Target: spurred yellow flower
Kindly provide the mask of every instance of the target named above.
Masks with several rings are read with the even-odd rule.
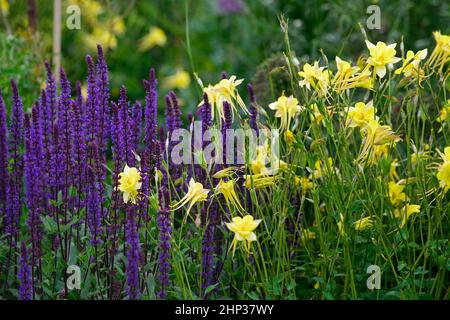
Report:
[[[371,101],[366,104],[363,102],[359,102],[355,104],[355,107],[350,107],[347,114],[347,124],[351,127],[359,127],[364,128],[370,121],[375,119],[375,109],[373,106],[373,101]]]
[[[446,121],[450,114],[450,98],[444,105],[440,111],[439,115],[436,120],[438,122],[444,122]]]
[[[244,240],[244,249],[249,253],[251,242],[258,240],[254,231],[258,226],[262,220],[258,219],[255,220],[252,215],[247,215],[242,218],[240,217],[234,217],[230,223],[225,223],[228,229],[235,234],[231,247],[234,253],[237,243]]]
[[[314,184],[309,178],[305,177],[294,177],[294,181],[296,186],[300,186],[303,192],[305,192],[313,188],[314,186]]]
[[[245,211],[240,202],[235,190],[235,180],[229,180],[225,182],[221,179],[215,189],[217,193],[222,194],[229,208],[236,208],[239,212],[244,213]]]
[[[126,164],[123,172],[119,173],[119,183],[118,190],[123,193],[123,199],[124,203],[128,203],[129,200],[131,203],[135,204],[138,196],[138,191],[142,185],[141,180],[141,176],[137,168],[133,167],[129,167]]]
[[[337,72],[333,79],[332,84],[335,91],[339,93],[345,90],[360,87],[371,89],[373,88],[373,80],[371,77],[370,66],[367,65],[360,70],[359,67],[353,66],[348,62],[343,60],[336,56]]]
[[[292,119],[294,118],[296,114],[302,110],[302,109],[298,103],[298,100],[292,96],[287,97],[283,95],[278,98],[276,102],[269,104],[269,108],[276,111],[274,116],[280,118],[281,122],[281,129],[286,130],[290,128],[290,124]]]
[[[332,165],[333,163],[333,161],[331,157],[330,157],[327,159],[328,167],[323,165],[323,161],[321,160],[320,159],[315,162],[315,169],[312,174],[311,177],[313,177],[315,179],[319,179],[323,177],[328,171],[333,169]]]
[[[252,175],[244,175],[245,180],[244,185],[247,189],[259,189],[267,187],[272,186],[274,185],[278,178],[278,176],[269,175],[265,174],[254,174]]]
[[[369,216],[360,219],[354,222],[353,224],[356,231],[363,231],[372,227],[373,225],[373,219]]]
[[[446,63],[450,61],[450,35],[442,35],[440,31],[432,32],[436,42],[436,46],[433,51],[427,63],[429,66],[437,68],[441,71]]]
[[[396,206],[400,204],[404,201],[406,200],[406,195],[403,191],[405,187],[404,185],[401,185],[392,181],[388,184],[389,199],[392,204],[392,205]]]
[[[223,103],[228,102],[231,106],[232,112],[232,116],[234,119],[234,114],[237,110],[236,103],[247,115],[249,112],[245,104],[239,94],[237,88],[243,81],[243,79],[236,79],[236,76],[232,75],[229,79],[222,79],[220,82],[213,86],[208,84],[208,87],[204,87],[203,91],[207,94],[209,103],[210,103],[212,109],[211,110],[212,120],[216,115],[225,120],[225,116],[223,110]],[[203,103],[203,100],[199,105],[200,107]]]
[[[306,63],[303,67],[303,71],[298,72],[298,75],[304,79],[299,81],[300,88],[304,86],[309,90],[313,89],[321,96],[326,96],[328,92],[328,88],[330,83],[330,71],[325,69],[325,67],[319,67],[318,61],[315,61],[313,65]]]
[[[401,209],[396,209],[394,212],[395,217],[403,219],[402,220],[401,226],[403,227],[406,223],[410,216],[415,213],[420,213],[420,205],[415,205],[407,204]]]
[[[367,61],[368,64],[374,67],[374,72],[379,78],[383,78],[386,73],[386,65],[393,64],[401,60],[401,59],[395,56],[396,52],[395,48],[397,43],[387,45],[383,42],[380,41],[375,45],[366,39],[366,44],[370,52],[370,56]]]
[[[437,176],[437,177],[439,181],[440,187],[444,189],[444,192],[447,192],[450,188],[450,147],[446,147],[444,150],[444,154],[441,154],[442,160],[443,158],[443,163],[439,165]]]
[[[177,203],[172,206],[172,210],[177,210],[189,203],[183,222],[185,224],[190,211],[195,203],[204,201],[208,198],[209,189],[205,189],[201,183],[195,182],[192,177],[189,183],[188,191],[182,199]]]
[[[426,48],[415,53],[411,50],[408,51],[406,55],[406,59],[403,60],[403,65],[394,72],[397,74],[403,73],[405,77],[410,77],[419,78],[419,81],[423,76],[423,71],[420,67],[420,62],[426,58],[428,50]]]
[[[161,28],[153,26],[154,27],[151,27],[148,34],[143,37],[140,41],[139,48],[137,49],[141,52],[144,52],[149,50],[156,46],[161,46],[161,47],[165,45],[167,41],[167,37],[165,33]]]
[[[172,89],[176,88],[181,89],[187,88],[190,84],[191,79],[189,74],[187,71],[183,70],[178,70],[176,73],[164,79],[163,83],[163,87]]]

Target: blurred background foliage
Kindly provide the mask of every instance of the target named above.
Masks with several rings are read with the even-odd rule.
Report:
[[[320,49],[328,56],[348,54],[342,58],[355,60],[365,50],[364,37],[358,23],[364,26],[369,15],[366,11],[369,5],[376,4],[381,8],[381,30],[366,30],[369,39],[400,43],[403,39],[406,48],[415,50],[433,45],[432,31],[439,30],[448,34],[450,17],[449,2],[440,0],[335,1],[305,0],[132,0],[128,1],[108,0],[62,0],[62,64],[72,82],[79,78],[84,84],[86,77],[85,54],[96,55],[95,44],[100,43],[107,47],[107,56],[110,72],[113,98],[117,98],[120,85],[126,85],[130,99],[143,99],[144,93],[141,81],[148,76],[149,67],[155,67],[160,81],[161,96],[169,89],[175,89],[186,111],[192,111],[198,104],[200,91],[194,76],[195,71],[205,84],[218,82],[222,70],[255,83],[261,104],[268,103],[283,85],[283,73],[284,63],[282,54],[285,44],[277,15],[282,14],[289,19],[291,43],[293,49],[300,61],[321,58]],[[52,58],[53,16],[53,1],[13,0],[0,0],[1,17],[0,50],[0,85],[5,95],[9,95],[9,77],[17,78],[27,109],[37,97],[45,79],[43,60]],[[66,20],[70,15],[65,10],[72,4],[78,5],[81,11],[81,30],[68,30]],[[268,86],[269,74],[278,76],[276,90]],[[34,1],[36,8],[35,12],[29,8]]]

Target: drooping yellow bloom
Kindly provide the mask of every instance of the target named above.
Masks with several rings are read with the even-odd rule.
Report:
[[[223,111],[223,103],[228,102],[231,106],[233,120],[234,118],[234,112],[237,112],[236,104],[240,106],[243,111],[248,114],[249,112],[245,104],[239,94],[237,88],[243,81],[243,79],[236,80],[236,76],[232,75],[229,79],[223,79],[218,83],[214,86],[210,85],[202,90],[207,94],[209,102],[211,106],[211,115],[213,120],[216,113],[222,119],[226,118]],[[203,103],[203,100],[199,105],[200,107]]]
[[[163,84],[164,88],[175,89],[175,88],[182,89],[187,88],[190,84],[191,80],[190,76],[188,72],[184,70],[178,70],[176,73],[164,79]]]
[[[303,192],[306,192],[314,187],[314,184],[309,178],[305,177],[294,177],[294,182],[296,186],[300,186]]]
[[[373,101],[371,101],[366,104],[363,102],[359,102],[355,104],[355,107],[350,107],[348,111],[346,124],[350,127],[359,127],[364,128],[370,121],[375,119],[375,109],[373,106]]]
[[[315,169],[312,174],[311,176],[315,179],[319,179],[323,177],[328,171],[326,170],[332,170],[333,166],[332,168],[333,161],[331,157],[330,156],[327,160],[328,164],[328,167],[324,166],[326,167],[323,166],[323,161],[321,160],[320,159],[315,162]]]
[[[395,159],[391,162],[390,167],[389,174],[389,178],[394,181],[399,180],[399,176],[396,170],[396,169],[398,166],[398,161],[399,160]]]
[[[377,146],[383,146],[383,149],[379,150],[381,152],[385,151],[384,148],[388,147],[396,142],[401,140],[400,136],[395,135],[390,126],[386,125],[380,125],[378,121],[372,118],[361,131],[364,136],[363,146],[358,157],[357,161],[360,162],[368,161],[372,165],[379,157],[375,154],[375,150]]]
[[[339,93],[345,90],[353,88],[362,87],[369,89],[373,89],[373,80],[371,77],[370,66],[366,66],[361,70],[355,66],[351,66],[351,63],[343,60],[336,56],[337,72],[333,79],[332,84],[335,91]]]
[[[443,163],[439,166],[438,170],[437,177],[439,181],[440,187],[444,189],[444,192],[447,192],[450,188],[450,147],[446,147],[444,150],[444,154],[441,154],[442,160],[443,158]]]
[[[373,227],[373,220],[370,216],[359,219],[353,223],[353,224],[356,231],[363,231],[365,230]]]
[[[387,45],[383,42],[380,41],[375,45],[366,39],[366,44],[370,52],[370,56],[367,61],[368,64],[374,67],[374,72],[379,78],[383,78],[386,73],[386,65],[393,64],[401,60],[401,59],[395,56],[396,52],[395,47],[396,47],[396,43],[391,44]]]
[[[286,142],[288,145],[292,145],[295,141],[295,136],[293,132],[289,130],[286,130],[284,133],[284,137]]]
[[[441,72],[446,63],[450,61],[450,35],[442,35],[440,31],[436,31],[432,33],[436,42],[436,46],[433,51],[427,64],[434,68],[438,68]]]
[[[446,121],[450,114],[450,98],[444,105],[440,111],[439,115],[436,120],[438,122],[444,122]]]
[[[137,168],[133,167],[129,167],[126,164],[123,172],[119,173],[119,183],[118,190],[123,193],[123,199],[124,203],[128,203],[129,200],[131,203],[135,204],[138,196],[138,191],[142,185],[141,180],[141,176]]]
[[[300,87],[306,86],[308,90],[314,89],[320,96],[326,96],[328,92],[328,88],[330,83],[330,71],[325,69],[325,67],[319,67],[318,61],[315,61],[313,65],[306,63],[303,67],[303,71],[298,72],[298,75],[304,79],[299,81]]]
[[[311,121],[312,121],[319,124],[319,123],[323,122],[325,118],[323,114],[321,112],[317,105],[318,104],[313,103],[310,107],[312,112],[311,117],[310,115]]]
[[[274,116],[280,118],[281,122],[281,129],[286,130],[290,128],[290,123],[297,113],[301,111],[302,109],[298,103],[298,100],[292,96],[287,97],[285,95],[280,96],[276,102],[269,104],[269,108],[276,111]]]
[[[274,185],[278,178],[278,176],[269,175],[265,174],[255,174],[251,175],[244,175],[245,180],[244,185],[247,189],[260,189],[268,187]]]
[[[395,71],[395,74],[399,74],[403,73],[405,77],[412,77],[420,81],[424,76],[424,71],[420,66],[420,62],[426,58],[428,50],[426,49],[418,51],[419,52],[415,53],[411,50],[408,51],[406,55],[406,59],[403,60],[403,65]]]
[[[217,178],[220,179],[224,178],[228,178],[234,175],[239,168],[237,167],[230,166],[216,172],[213,176],[213,178]]]
[[[232,207],[236,208],[239,212],[244,213],[245,211],[240,202],[235,190],[235,180],[229,180],[225,182],[221,179],[216,187],[216,192],[223,195],[227,204],[227,206],[231,209]]]
[[[235,234],[231,246],[234,255],[235,248],[238,242],[244,241],[244,248],[246,252],[249,252],[251,243],[252,242],[257,240],[257,237],[254,231],[258,226],[262,220],[258,219],[255,220],[252,215],[247,215],[242,218],[240,217],[234,217],[230,223],[225,223],[228,229]]]
[[[141,52],[144,52],[149,50],[156,46],[161,46],[161,47],[165,45],[167,41],[167,37],[165,33],[161,28],[157,27],[151,27],[148,34],[143,37],[140,41],[139,48],[137,49]]]
[[[185,216],[183,223],[186,223],[187,218],[191,209],[195,203],[204,201],[208,198],[209,189],[205,189],[201,183],[195,182],[192,177],[189,183],[188,191],[182,199],[177,203],[172,206],[172,211],[177,210],[189,203]]]
[[[401,226],[403,227],[406,223],[410,216],[415,213],[419,213],[420,211],[420,205],[413,205],[407,204],[401,209],[396,209],[394,212],[395,217],[403,219],[402,220]]]
[[[404,201],[406,200],[406,195],[403,191],[405,187],[404,185],[401,185],[392,181],[391,180],[388,185],[389,198],[392,205],[396,206],[400,204]]]

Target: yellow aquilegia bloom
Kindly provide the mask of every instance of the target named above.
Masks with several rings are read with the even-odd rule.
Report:
[[[244,175],[245,180],[244,185],[247,189],[260,189],[272,186],[276,183],[279,177],[277,175],[273,176],[274,175],[260,174],[254,174],[252,175]]]
[[[137,49],[141,52],[144,52],[149,50],[156,46],[161,46],[161,47],[165,45],[167,41],[167,37],[165,33],[161,28],[157,27],[151,27],[148,34],[143,37],[140,41],[139,48]]]
[[[332,84],[335,91],[339,93],[345,90],[358,87],[363,87],[369,89],[373,89],[373,80],[371,77],[370,66],[366,66],[360,71],[359,67],[353,66],[348,62],[343,60],[336,56],[337,72],[333,79]]]
[[[192,177],[189,183],[188,191],[182,199],[177,203],[172,206],[172,210],[177,210],[189,203],[183,222],[185,224],[190,211],[195,203],[204,201],[208,198],[209,189],[205,189],[201,183],[195,182]]]
[[[306,192],[314,187],[314,184],[309,178],[305,177],[294,177],[294,182],[296,186],[300,186],[303,192]]]
[[[327,161],[328,165],[328,168],[325,164],[324,166],[322,159],[321,161],[320,159],[315,162],[315,169],[312,173],[311,177],[312,177],[315,179],[319,179],[323,177],[328,171],[326,170],[333,170],[332,163],[333,165],[333,161],[331,157],[328,157]]]
[[[363,231],[372,227],[373,225],[373,219],[369,216],[360,219],[354,222],[353,224],[356,231]]]
[[[229,180],[225,182],[221,179],[216,187],[216,192],[223,195],[227,204],[227,206],[231,209],[232,207],[236,208],[239,212],[244,213],[244,209],[241,204],[235,190],[235,180]]]
[[[368,64],[374,67],[374,72],[379,78],[383,78],[386,73],[386,66],[397,62],[402,59],[395,57],[396,52],[395,48],[397,43],[387,45],[383,42],[380,41],[375,45],[366,39],[366,44],[370,52],[370,56],[367,61]]]
[[[237,88],[243,81],[243,79],[236,79],[236,76],[232,75],[229,79],[223,79],[218,83],[214,85],[209,85],[203,88],[204,93],[206,93],[208,97],[208,100],[211,106],[211,115],[213,120],[216,115],[221,119],[225,119],[223,108],[223,103],[227,102],[231,105],[232,115],[233,120],[234,118],[234,114],[237,110],[236,103],[247,115],[249,112],[245,104],[239,94]],[[199,105],[200,107],[203,103],[203,100]]]
[[[443,158],[443,163],[439,165],[437,176],[440,185],[444,190],[444,192],[447,192],[450,188],[450,147],[446,147],[444,151],[444,154],[441,154],[442,160]]]
[[[298,75],[304,79],[299,81],[300,88],[304,86],[309,90],[313,89],[321,96],[326,96],[328,92],[328,88],[330,83],[330,71],[325,69],[325,67],[319,67],[318,61],[315,61],[313,65],[306,63],[303,67],[303,71],[298,72]]]
[[[446,121],[450,114],[450,98],[442,108],[440,111],[439,115],[436,120],[437,122],[441,122],[442,123]]]
[[[283,95],[279,97],[277,101],[269,104],[269,108],[276,111],[274,116],[280,118],[281,122],[281,129],[286,130],[290,128],[290,124],[292,119],[294,118],[296,114],[302,110],[301,106],[298,104],[298,100],[292,96],[287,97]]]
[[[178,70],[176,73],[164,79],[163,84],[164,88],[176,89],[174,88],[182,89],[187,88],[190,84],[191,80],[190,76],[188,72],[184,70]]]
[[[364,128],[371,120],[375,119],[375,109],[373,106],[373,101],[371,101],[366,104],[363,102],[359,102],[355,104],[355,107],[350,107],[348,111],[346,124],[352,127],[359,127]]]
[[[262,220],[258,219],[255,220],[252,215],[247,215],[242,218],[240,217],[234,217],[230,223],[225,223],[228,229],[235,234],[231,247],[234,253],[236,246],[238,242],[243,241],[244,243],[244,249],[249,253],[251,242],[258,240],[254,231],[258,226]]]
[[[389,198],[392,205],[396,206],[400,204],[404,201],[406,200],[406,195],[403,191],[405,187],[404,185],[401,185],[392,181],[388,183],[388,188]]]
[[[408,51],[406,55],[406,59],[403,60],[403,65],[395,71],[395,74],[399,74],[403,73],[405,77],[413,77],[420,80],[423,76],[423,71],[420,67],[420,62],[426,58],[428,50],[426,49],[418,51],[419,52],[415,53],[411,50]]]
[[[450,61],[450,35],[442,35],[440,31],[432,32],[436,42],[436,46],[433,51],[428,62],[427,63],[432,67],[436,67],[441,71],[446,63]]]
[[[401,226],[403,227],[406,223],[410,216],[415,213],[420,213],[420,205],[415,205],[407,204],[401,209],[396,209],[394,212],[395,217],[403,219],[402,220]]]
[[[128,165],[125,165],[124,171],[119,174],[119,183],[118,190],[123,193],[123,200],[125,204],[131,201],[131,203],[135,204],[138,196],[138,191],[142,185],[141,180],[141,176],[137,168],[133,167],[128,167]]]

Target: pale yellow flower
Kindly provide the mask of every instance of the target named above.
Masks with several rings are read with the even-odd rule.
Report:
[[[370,52],[370,56],[367,61],[368,64],[374,67],[374,72],[379,78],[383,78],[386,73],[386,66],[397,62],[402,59],[395,57],[396,52],[395,48],[396,46],[395,42],[394,44],[387,45],[383,42],[380,41],[375,45],[366,39],[366,44]]]
[[[399,74],[403,73],[405,77],[411,77],[418,78],[420,81],[423,76],[423,71],[420,67],[420,62],[426,58],[428,50],[426,49],[418,51],[419,52],[415,53],[411,50],[408,51],[406,55],[406,59],[403,60],[403,65],[395,71],[395,74]]]
[[[442,160],[443,158],[443,163],[439,165],[438,170],[437,177],[439,181],[440,187],[444,189],[444,192],[447,192],[450,188],[450,147],[446,147],[444,150],[444,154],[441,154]]]
[[[392,181],[388,183],[388,188],[389,198],[392,205],[396,206],[400,204],[404,201],[406,200],[406,195],[403,191],[405,187],[404,185],[401,185]]]
[[[287,97],[283,95],[278,98],[276,102],[269,104],[269,108],[276,111],[274,116],[280,118],[281,122],[281,130],[289,130],[291,121],[296,115],[296,114],[302,110],[301,106],[298,104],[298,100],[292,96]]]
[[[142,185],[141,180],[141,176],[137,168],[133,167],[128,167],[128,165],[125,165],[124,171],[119,174],[119,179],[118,184],[119,182],[118,190],[123,193],[123,200],[125,204],[129,201],[135,205],[138,197],[138,191]]]
[[[201,183],[195,182],[192,177],[189,183],[188,191],[182,199],[177,203],[171,206],[173,211],[177,210],[189,203],[185,216],[183,223],[186,223],[187,218],[191,209],[195,203],[204,201],[208,198],[209,189],[205,189]]]
[[[304,79],[299,81],[300,88],[304,86],[309,90],[313,89],[321,96],[326,96],[328,92],[328,88],[330,83],[330,71],[325,69],[325,67],[319,67],[318,61],[315,61],[313,65],[306,63],[303,67],[303,71],[298,72],[298,75]]]
[[[236,192],[235,189],[235,180],[229,180],[225,182],[221,179],[215,189],[217,193],[222,194],[227,204],[230,209],[234,207],[235,208],[241,213],[244,213],[245,211],[240,202]]]
[[[363,102],[359,102],[355,104],[355,107],[350,107],[347,114],[347,120],[346,122],[349,127],[359,127],[364,128],[370,121],[375,119],[375,109],[373,106],[373,101],[371,101],[366,104]]]
[[[403,227],[406,223],[410,216],[415,213],[420,213],[420,205],[413,205],[407,204],[401,209],[396,209],[394,212],[395,217],[403,219],[402,220],[401,226]]]
[[[441,71],[446,63],[450,61],[450,35],[442,35],[440,31],[432,32],[436,42],[436,46],[433,51],[427,63],[429,66],[437,68]]]
[[[439,115],[436,120],[438,122],[444,122],[446,121],[450,114],[450,98],[444,105],[440,111]]]
[[[161,47],[165,45],[167,41],[167,37],[165,33],[161,28],[155,26],[150,28],[149,33],[143,37],[140,41],[139,48],[137,49],[141,52],[144,52],[149,50],[153,48],[154,47],[159,46]]]
[[[184,70],[178,70],[176,73],[170,76],[166,77],[163,81],[163,85],[165,88],[172,89],[177,89],[175,88],[182,89],[187,88],[190,84],[191,80],[190,76],[188,72]]]
[[[251,243],[252,242],[257,240],[257,237],[254,231],[258,226],[262,220],[258,219],[255,220],[252,215],[247,215],[242,218],[240,217],[234,217],[230,223],[225,223],[228,229],[235,234],[231,246],[234,255],[235,248],[238,242],[243,241],[244,243],[244,248],[246,252],[249,252]]]
[[[370,216],[359,219],[353,223],[353,224],[356,231],[363,231],[367,229],[369,229],[373,227],[373,220]]]

